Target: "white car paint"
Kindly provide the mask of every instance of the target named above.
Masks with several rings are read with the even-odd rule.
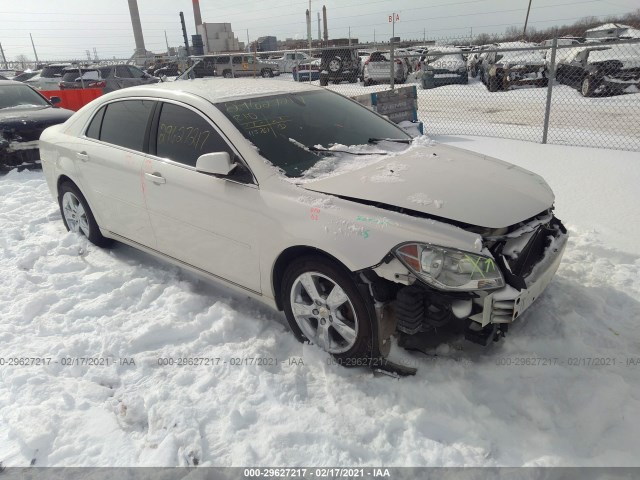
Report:
[[[479,234],[459,227],[456,222],[495,228],[516,224],[553,206],[553,193],[539,176],[513,165],[451,147],[434,145],[428,142],[415,143],[405,153],[383,157],[372,165],[317,180],[298,182],[287,178],[271,165],[212,102],[253,98],[278,93],[311,91],[318,88],[307,84],[248,79],[229,82],[219,79],[201,79],[118,90],[92,101],[63,124],[45,130],[40,140],[42,166],[50,190],[57,199],[59,179],[64,175],[78,186],[90,207],[103,234],[220,281],[277,308],[274,266],[279,256],[290,247],[307,246],[328,253],[352,272],[375,267],[381,276],[405,285],[412,273],[398,260],[383,265],[382,261],[404,242],[418,242],[490,256]],[[87,138],[83,134],[93,114],[106,102],[132,98],[161,100],[199,111],[224,133],[240,159],[250,168],[255,181],[247,184],[212,176],[175,162]],[[432,215],[429,219],[400,212],[401,208]],[[379,208],[375,201],[394,206],[400,210]],[[371,201],[368,205],[348,198]]]

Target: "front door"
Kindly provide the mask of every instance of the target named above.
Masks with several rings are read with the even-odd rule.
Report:
[[[209,121],[198,112],[185,106],[164,102],[159,118],[156,139],[152,136],[150,150],[153,154],[144,164],[143,169],[146,202],[157,241],[157,249],[165,254],[255,292],[260,292],[260,280],[258,242],[256,233],[260,218],[260,191],[254,183],[236,182],[195,171],[196,158],[205,153],[227,151],[233,156],[234,152]]]

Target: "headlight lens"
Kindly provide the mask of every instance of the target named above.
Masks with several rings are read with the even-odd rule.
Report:
[[[504,279],[500,270],[492,258],[454,249],[426,244],[410,243],[399,246],[395,251],[396,256],[414,273],[428,284],[438,289],[464,291],[497,289],[505,285]]]

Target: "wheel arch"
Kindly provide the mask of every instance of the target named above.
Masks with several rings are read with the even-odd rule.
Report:
[[[304,256],[314,256],[327,259],[337,264],[347,272],[352,273],[350,269],[341,261],[332,255],[318,248],[306,245],[291,246],[281,252],[278,256],[275,262],[272,270],[271,279],[272,288],[274,293],[274,299],[278,310],[283,311],[283,306],[281,297],[282,291],[282,279],[288,265],[295,259]]]

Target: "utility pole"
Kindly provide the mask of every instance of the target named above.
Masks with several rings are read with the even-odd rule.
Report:
[[[349,25],[349,38],[348,45],[351,46],[351,30]]]
[[[166,30],[164,31],[166,44],[167,50],[167,55],[169,55],[170,49],[169,47],[167,34]]]
[[[250,52],[250,45],[248,29],[246,29],[247,41],[247,51]],[[257,47],[257,40],[256,42],[256,49]]]
[[[532,0],[529,0],[529,2],[526,17],[523,32],[523,39],[526,38],[526,32],[528,21],[530,11]]]
[[[98,62],[97,61],[99,60],[96,47],[93,48],[94,56],[94,61]]]
[[[312,47],[311,26],[311,0],[309,0],[309,7],[306,13],[307,33],[308,47],[310,51]]]
[[[36,50],[31,33],[30,34],[30,35],[32,46],[33,47],[36,64],[36,69],[38,66],[39,62]]]
[[[8,69],[8,66],[1,43],[0,44],[0,53],[2,57],[2,60],[4,64],[5,69],[9,70]]]

